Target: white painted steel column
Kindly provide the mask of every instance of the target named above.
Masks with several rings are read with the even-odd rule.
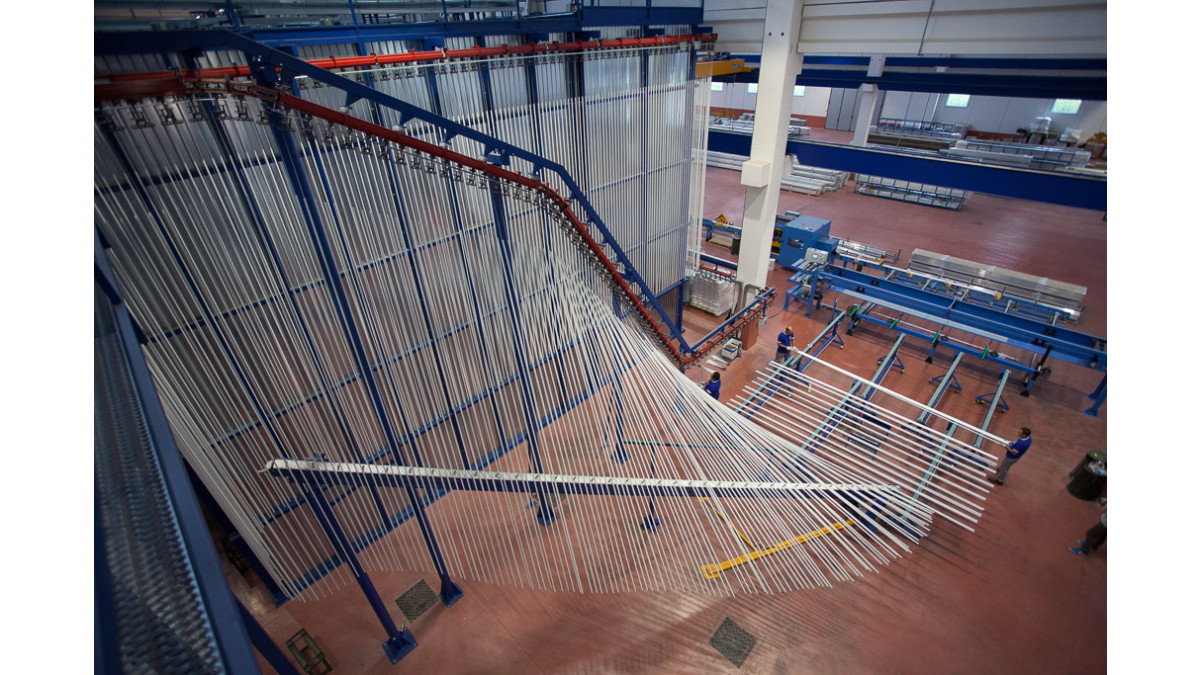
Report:
[[[761,288],[765,287],[782,176],[790,171],[790,163],[785,161],[785,148],[793,98],[793,90],[802,59],[796,51],[803,0],[769,0],[767,6],[751,153],[748,161],[743,164],[741,182],[746,188],[737,281]]]
[[[875,112],[879,97],[879,93],[877,85],[870,83],[860,85],[858,100],[858,109],[855,121],[854,135],[852,141],[852,145],[862,147],[866,145],[870,127],[875,120]],[[881,76],[884,57],[880,55],[874,55],[870,57],[868,76],[877,77]]]

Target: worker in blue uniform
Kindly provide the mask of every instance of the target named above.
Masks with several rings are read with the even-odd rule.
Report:
[[[1032,444],[1031,431],[1029,428],[1022,428],[1018,439],[1009,444],[1007,448],[1006,453],[997,471],[996,476],[992,476],[986,477],[990,482],[1002,486],[1011,467],[1014,464],[1026,453]]]
[[[784,363],[789,355],[792,345],[794,334],[792,329],[789,325],[778,335],[777,342],[777,350],[774,359],[775,362]]]
[[[721,387],[720,376],[719,372],[713,372],[709,381],[704,386],[705,391],[711,395],[715,399],[719,400],[720,388]]]

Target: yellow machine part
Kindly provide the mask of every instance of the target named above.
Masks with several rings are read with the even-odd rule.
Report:
[[[744,59],[732,59],[713,61],[701,61],[696,64],[696,78],[712,77],[736,73],[756,69],[756,66],[746,66]]]

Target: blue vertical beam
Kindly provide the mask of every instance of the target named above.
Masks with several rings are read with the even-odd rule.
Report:
[[[543,155],[544,149],[542,136],[537,79],[537,73],[534,58],[527,58],[524,70],[526,85],[526,103],[529,110],[530,128],[533,150],[539,156]],[[555,367],[561,393],[564,403],[569,400],[566,388],[564,372],[564,366],[560,358]],[[542,219],[544,223],[547,248],[551,248],[551,231],[552,223],[548,212],[543,211]],[[552,265],[550,271],[553,284],[556,271]],[[534,167],[534,175],[540,174],[542,168]]]
[[[623,387],[621,379],[621,369],[619,366],[613,376],[613,384],[615,396],[615,407],[616,440],[615,444],[616,448],[610,460],[622,464],[629,460],[630,456],[625,446],[624,440],[625,436],[624,427],[623,402]]]
[[[417,253],[413,244],[399,179],[394,163],[389,162],[386,166],[392,189],[391,198],[401,226],[400,230],[409,253],[408,259],[425,328],[431,339],[430,346],[447,410],[449,411],[451,424],[464,469],[471,465],[460,425],[450,394],[442,356],[437,344],[436,335],[426,299],[427,295],[424,290],[424,284],[416,258]],[[377,105],[371,102],[370,109],[375,124],[383,125],[382,116]],[[360,56],[366,54],[365,43],[360,39],[357,43]],[[343,237],[342,243],[343,253],[350,260],[349,248]],[[388,377],[396,401],[400,400],[392,378]],[[372,89],[377,89],[369,73],[368,84]],[[451,188],[451,195],[453,198],[453,182],[446,178],[446,182]],[[357,273],[352,267],[347,273],[353,278]],[[457,208],[454,208],[455,218],[461,224]],[[385,523],[390,519],[385,514]]]
[[[455,217],[458,224],[458,235],[455,239],[464,277],[468,287],[476,328],[474,332],[479,346],[484,373],[490,375],[494,372],[491,362],[491,358],[484,335],[483,315],[480,306],[471,265],[467,257],[463,239],[466,235],[461,223],[459,213],[455,208]],[[500,443],[507,438],[494,391],[488,391],[487,396]],[[487,382],[487,387],[491,388],[491,382]]]
[[[987,430],[995,412],[999,406],[1003,406],[1002,411],[1007,410],[1007,405],[1003,401],[1002,392],[1009,376],[1012,372],[1006,368],[1002,373],[996,391],[991,395],[989,407],[984,419],[980,426],[981,430]],[[973,446],[977,449],[981,447],[984,438],[982,434],[977,434]],[[989,395],[984,395],[976,398],[976,402],[982,404]]]
[[[529,379],[530,374],[525,356],[526,341],[523,332],[519,300],[512,272],[513,258],[503,200],[497,180],[489,180],[492,206],[498,240],[501,248],[505,295],[510,309],[509,315],[513,341],[513,351],[520,383],[523,403],[522,407],[528,431],[527,438],[530,459],[537,473],[544,473],[540,455],[538,432],[539,426],[536,413],[536,405]],[[539,485],[536,489],[539,506],[537,521],[544,526],[551,524],[555,519],[555,515],[548,505],[544,486]]]
[[[237,4],[232,0],[225,0],[225,11],[226,15],[229,19],[231,26],[234,31],[241,31],[242,25],[237,9]]]
[[[452,180],[445,178],[452,205],[452,216],[460,234],[459,253],[472,295],[477,324],[482,332],[482,319],[474,289],[475,285],[461,240],[465,229],[461,219],[461,213],[457,188]],[[434,69],[430,68],[425,80],[429,93],[432,111],[439,116],[445,117],[441,104],[439,90]],[[501,439],[505,438],[502,420],[493,393],[491,406],[494,420]],[[481,336],[480,341],[481,349],[486,356],[487,350]],[[429,48],[432,44],[426,40],[425,47]]]
[[[279,675],[300,675],[299,671],[293,666],[291,661],[265,631],[254,616],[246,609],[239,599],[238,608],[251,642],[258,651]]]
[[[197,586],[226,666],[230,672],[250,672],[256,662],[246,633],[239,621],[233,596],[216,553],[207,524],[188,483],[183,458],[177,446],[146,360],[138,344],[128,308],[123,301],[115,301],[113,311],[116,327],[129,369],[129,373],[141,410],[149,443],[155,454],[187,554],[197,580]],[[119,294],[111,266],[101,246],[97,232],[94,245],[95,277],[113,292]]]
[[[197,474],[187,465],[187,470],[191,486],[199,501],[215,518],[226,533],[237,532],[236,528],[221,508]],[[281,606],[287,602],[288,598],[249,546],[243,543],[234,543],[238,550],[252,567],[264,585],[276,607]],[[239,536],[240,542],[245,542],[244,537]]]
[[[291,135],[280,128],[282,116],[273,109],[270,113],[272,131],[292,188],[295,193],[308,230],[311,244],[318,255],[326,285],[330,292],[337,316],[362,382],[387,442],[387,446],[397,464],[404,465],[404,461],[400,446],[364,348],[364,343],[356,325],[350,303],[340,279],[326,229],[321,220],[319,206],[308,184],[300,154]],[[405,490],[432,561],[442,581],[442,597],[445,604],[449,605],[461,598],[462,592],[451,579],[431,527],[412,482],[405,480]],[[274,71],[270,68],[260,69],[259,79],[264,85],[273,86]],[[420,464],[417,448],[408,429],[409,446],[416,462]],[[322,181],[328,191],[328,180],[322,175]],[[251,57],[250,62],[254,66],[258,57]],[[407,429],[407,421],[402,419]]]
[[[310,479],[297,481],[312,508],[319,524],[331,541],[335,542],[338,547],[343,553],[345,562],[349,565],[356,581],[387,634],[388,638],[383,645],[383,649],[393,664],[397,663],[418,645],[409,628],[398,628],[391,617],[386,605],[382,600],[357,556],[350,541],[342,529],[323,491],[323,487]]]
[[[417,260],[418,251],[412,239],[411,229],[398,175],[394,164],[388,163],[388,175],[392,190],[391,198],[396,211],[404,244],[409,253],[407,257],[423,324],[430,339],[429,348],[432,355],[445,406],[449,412],[450,420],[463,468],[467,468],[471,465],[461,427],[450,392],[443,358],[427,301],[426,283]],[[343,241],[344,256],[350,256],[348,248]],[[387,381],[392,382],[393,394],[399,400],[391,377]],[[349,274],[356,276],[352,269]]]
[[[319,356],[304,313],[300,309],[295,296],[290,290],[293,286],[289,279],[269,229],[266,224],[232,142],[223,126],[215,117],[213,102],[203,101],[203,107],[208,125],[226,159],[227,170],[235,176],[240,190],[239,196],[246,211],[252,218],[268,255],[286,291],[290,306],[302,333],[305,350],[317,374],[323,388],[327,391],[331,389],[331,379]],[[365,461],[360,447],[349,430],[350,424],[336,396],[328,397],[330,409],[338,423],[338,431],[342,440],[360,462]],[[390,517],[376,488],[370,485],[370,494],[382,521],[386,523]],[[196,67],[194,60],[189,58],[191,67]]]
[[[467,258],[462,239],[465,235],[466,229],[462,221],[458,189],[454,181],[446,176],[445,181],[451,205],[451,213],[458,236],[456,238],[459,257],[463,266],[464,275],[471,293],[473,309],[479,329],[477,333],[480,348],[486,367],[488,366],[489,358],[485,341],[482,336],[483,323],[470,264]],[[441,106],[436,78],[432,68],[425,79],[433,111],[441,115]],[[500,439],[506,438],[502,420],[494,394],[489,395],[494,422]],[[462,445],[461,436],[458,436],[460,446]],[[492,372],[489,367],[486,372]],[[459,433],[456,425],[456,434]],[[397,194],[399,190],[397,182]]]
[[[955,357],[950,367],[944,375],[933,377],[930,382],[940,381],[929,401],[927,407],[936,409],[936,408],[945,392],[948,388],[953,387],[956,391],[961,390],[961,388],[954,373],[962,358],[962,352],[958,352]],[[917,418],[917,422],[923,424],[930,417],[930,412],[927,410],[921,413]]]
[[[1094,391],[1088,395],[1088,399],[1095,403],[1084,412],[1090,417],[1098,417],[1098,413],[1101,406],[1104,402],[1106,398],[1107,380],[1106,374],[1105,376]]]
[[[643,254],[642,259],[648,268],[651,252],[650,245],[651,237],[649,195],[651,182],[650,178],[649,135],[650,120],[649,115],[649,68],[650,54],[649,50],[642,50],[639,60],[639,83],[641,90],[642,137],[640,141],[641,151],[641,166],[642,170],[639,182],[642,187],[642,201],[641,205],[643,238],[642,250]],[[658,293],[660,289],[651,287],[651,293]]]
[[[117,633],[117,628],[113,620],[115,612],[113,581],[110,574],[99,500],[99,491],[94,487],[94,673],[116,675],[123,672],[120,644]]]
[[[579,160],[577,182],[580,191],[585,194],[591,190],[589,175],[587,141],[587,107],[585,100],[587,92],[584,71],[584,54],[573,54],[565,57],[564,71],[568,100],[575,98],[579,99],[576,141],[576,155]]]
[[[496,109],[495,103],[492,91],[492,86],[489,67],[485,65],[480,65],[478,69],[480,88],[484,113],[494,113]],[[498,137],[495,121],[491,114],[487,114],[485,117],[487,124],[487,134],[493,137]],[[481,48],[486,46],[484,36],[477,36],[475,40],[476,45]]]

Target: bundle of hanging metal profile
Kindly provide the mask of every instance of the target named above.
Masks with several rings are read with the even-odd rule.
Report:
[[[539,588],[593,592],[672,590],[702,593],[779,592],[851,579],[902,554],[929,529],[935,509],[899,486],[774,434],[715,401],[681,374],[677,364],[700,354],[681,354],[630,280],[636,270],[580,190],[563,196],[545,179],[504,167],[508,160],[485,136],[462,130],[463,153],[446,146],[448,122],[401,105],[392,126],[381,106],[365,108],[371,121],[303,99],[286,89],[240,81],[179,78],[147,85],[149,99],[125,93],[98,104],[95,129],[96,225],[122,291],[143,335],[142,347],[181,451],[276,583],[291,597],[317,596],[373,569],[432,570],[442,578],[444,600],[456,577]]]

